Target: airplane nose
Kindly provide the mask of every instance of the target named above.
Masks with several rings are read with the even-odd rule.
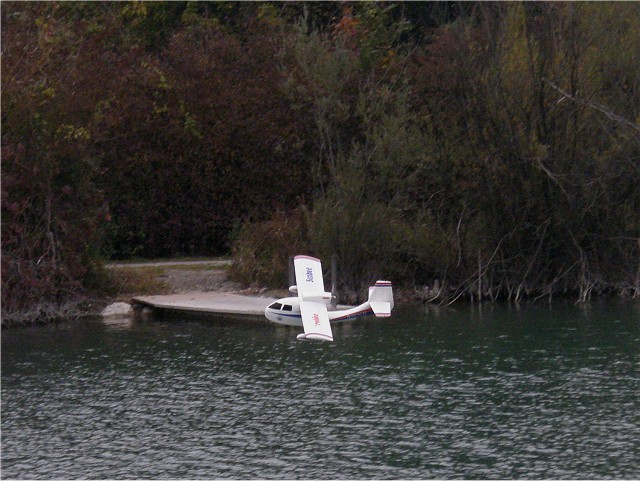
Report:
[[[271,309],[267,308],[265,310],[265,316],[269,321],[273,322],[277,322],[278,320],[277,318],[277,314],[272,311]]]

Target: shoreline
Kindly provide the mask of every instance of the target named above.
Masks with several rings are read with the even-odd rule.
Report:
[[[62,303],[46,302],[41,302],[34,306],[10,312],[2,311],[2,318],[1,325],[2,329],[38,326],[46,326],[68,321],[72,321],[88,317],[99,317],[103,309],[107,306],[112,303],[111,299],[105,298],[90,298],[80,295],[75,299],[66,301]]]
[[[115,294],[80,294],[61,303],[49,302],[44,301],[30,307],[10,312],[2,311],[2,329],[35,326],[44,326],[87,318],[127,316],[128,314],[123,304],[128,305],[131,309],[131,298],[143,295],[149,296],[158,295],[199,293],[206,292],[221,292],[249,296],[263,297],[267,296],[286,297],[286,289],[276,290],[258,287],[245,287],[228,279],[228,270],[231,260],[212,260],[131,262],[133,263],[106,263],[105,267],[113,283],[120,286]],[[110,312],[106,311],[113,306]]]
[[[213,292],[259,297],[283,298],[290,295],[286,288],[276,289],[255,286],[247,287],[228,279],[228,273],[231,260],[161,261],[105,264],[105,268],[115,283],[123,283],[116,294],[81,294],[62,303],[44,302],[13,312],[2,311],[1,329],[35,326],[44,326],[86,318],[107,317],[120,317],[131,315],[132,298],[138,296],[148,296]],[[427,304],[444,307],[450,304],[438,302],[440,292],[427,286],[409,288],[396,288],[394,292],[397,304]],[[523,303],[551,303],[550,298],[542,299],[523,299]],[[554,301],[571,300],[575,303],[581,302],[575,298],[554,296]],[[611,296],[605,294],[594,297],[591,301]],[[454,302],[465,302],[465,296]],[[497,300],[488,301],[492,304],[501,302]],[[625,300],[619,296],[612,296],[619,300]],[[634,302],[633,297],[626,300]]]

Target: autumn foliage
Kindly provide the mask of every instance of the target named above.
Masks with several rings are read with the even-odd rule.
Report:
[[[531,3],[419,3],[85,2],[2,2],[2,309],[21,309],[40,301],[60,302],[77,293],[99,288],[101,262],[105,259],[183,255],[216,255],[242,251],[236,270],[246,282],[278,283],[265,272],[293,248],[324,256],[337,254],[343,269],[343,288],[353,291],[380,271],[437,299],[518,299],[570,292],[585,300],[597,292],[640,296],[640,133],[639,10],[637,4]],[[275,249],[274,238],[287,245]]]

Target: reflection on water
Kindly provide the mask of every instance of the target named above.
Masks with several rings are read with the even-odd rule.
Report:
[[[130,329],[134,327],[135,322],[133,317],[125,316],[121,317],[117,316],[115,317],[109,317],[102,319],[102,323],[107,326],[111,327],[113,329]]]
[[[4,331],[2,335],[2,474],[4,478],[442,478],[636,478],[640,476],[640,311],[637,306],[611,303],[584,307],[530,307],[523,309],[499,307],[440,309],[401,309],[390,319],[371,319],[336,327],[334,343],[301,343],[294,340],[298,330],[264,325],[211,322],[85,321],[55,327]]]

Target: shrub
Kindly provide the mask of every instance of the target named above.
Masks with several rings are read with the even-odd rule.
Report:
[[[310,253],[306,227],[302,207],[288,214],[279,210],[271,220],[252,223],[248,222],[237,228],[232,252],[234,261],[229,274],[231,279],[249,285],[256,285],[274,288],[280,288],[286,285],[288,277],[288,257],[303,253]]]

